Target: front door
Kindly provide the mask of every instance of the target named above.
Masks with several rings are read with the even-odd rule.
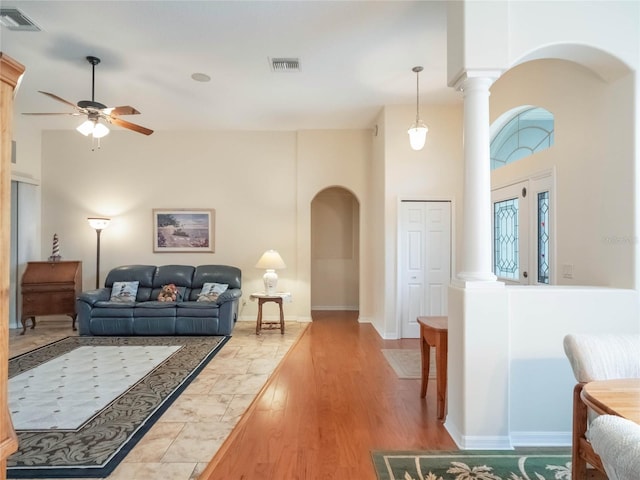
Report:
[[[401,205],[400,266],[400,321],[402,338],[419,338],[420,329],[417,320],[417,316],[438,316],[447,314],[448,289],[451,275],[451,203],[444,201],[403,201]]]
[[[494,272],[498,279],[508,284],[539,285],[552,283],[553,271],[551,254],[553,250],[552,221],[553,214],[552,201],[552,178],[549,173],[525,181],[497,189],[492,191],[492,233],[493,247],[492,256]]]

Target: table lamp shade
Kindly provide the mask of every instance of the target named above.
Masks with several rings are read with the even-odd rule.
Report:
[[[268,250],[260,258],[254,267],[267,270],[263,277],[266,294],[271,295],[275,294],[277,285],[278,277],[275,271],[277,269],[284,269],[286,266],[282,258],[276,250]]]

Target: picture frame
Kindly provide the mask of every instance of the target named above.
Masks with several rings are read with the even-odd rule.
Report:
[[[215,209],[153,209],[153,251],[157,253],[172,253],[176,252],[197,253],[214,253],[215,229]]]

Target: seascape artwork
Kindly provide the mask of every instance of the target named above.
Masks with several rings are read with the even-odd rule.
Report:
[[[213,251],[213,235],[212,231],[213,225],[213,210],[191,210],[187,211],[169,210],[164,211],[154,210],[154,222],[155,236],[154,251],[186,252],[191,251]]]

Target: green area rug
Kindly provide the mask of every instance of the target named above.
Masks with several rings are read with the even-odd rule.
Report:
[[[379,480],[571,480],[571,453],[569,448],[541,448],[537,449],[520,449],[505,451],[373,451],[372,455],[375,468]]]
[[[9,398],[15,418],[20,449],[7,459],[7,478],[106,478],[154,423],[220,349],[230,337],[220,336],[186,337],[69,337],[16,357],[9,359],[10,389]],[[74,410],[83,410],[80,416]]]

